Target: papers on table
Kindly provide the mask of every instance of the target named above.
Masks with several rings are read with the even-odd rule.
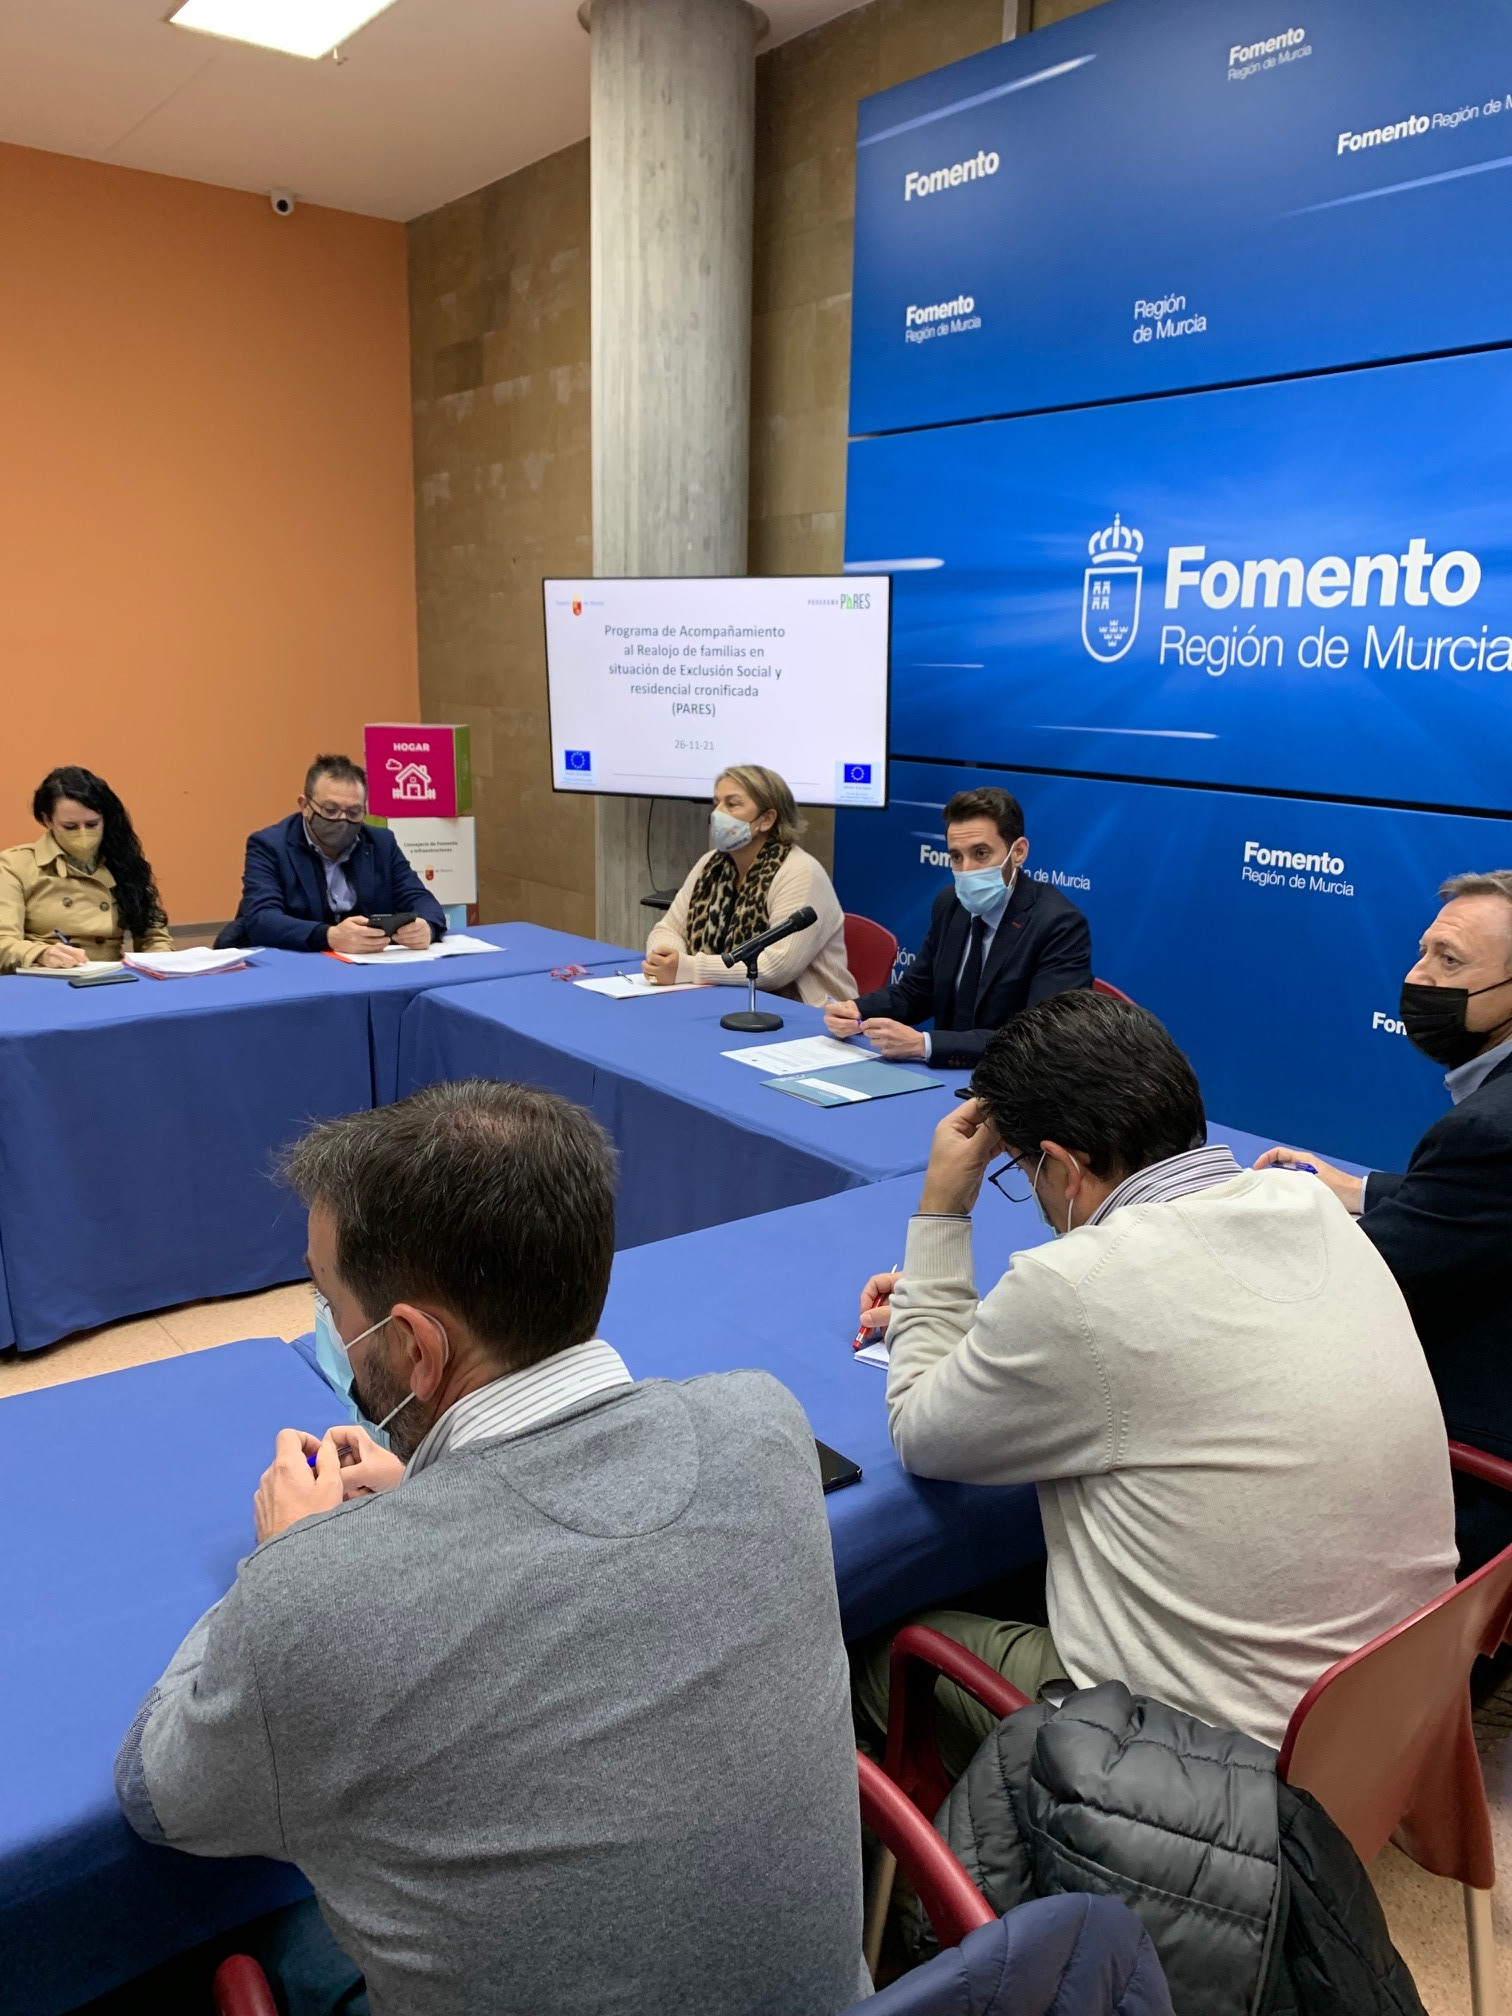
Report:
[[[675,983],[668,985],[657,985],[640,974],[616,974],[611,976],[580,979],[572,983],[581,989],[612,999],[641,998],[697,989],[701,983]]]
[[[843,1068],[814,1073],[779,1076],[764,1081],[768,1088],[826,1107],[859,1103],[943,1086],[943,1080],[932,1074],[925,1074],[876,1059],[854,1062]]]
[[[388,966],[412,963],[429,963],[449,957],[502,952],[506,948],[464,933],[449,933],[445,938],[424,948],[405,948],[391,942],[380,952],[357,954],[336,953],[332,955],[346,963],[368,966]]]
[[[19,974],[64,979],[118,972],[122,969],[122,961],[90,960],[79,964],[64,967],[42,966],[35,965],[18,969]]]
[[[777,1077],[809,1072],[866,1061],[871,1053],[855,1049],[850,1043],[828,1036],[818,1036],[743,1047],[722,1052],[725,1057],[753,1066]]]
[[[133,952],[126,954],[122,962],[126,967],[154,978],[195,977],[232,971],[248,964],[255,954],[247,949],[230,949],[218,951],[212,947],[195,947],[177,951]]]

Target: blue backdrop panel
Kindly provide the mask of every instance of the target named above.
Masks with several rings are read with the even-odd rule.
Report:
[[[1085,14],[862,102],[858,125],[851,431],[858,434],[1473,346],[1512,338],[1512,11],[1500,0],[1320,0],[1288,16],[1256,0],[1114,0]]]
[[[1437,904],[1436,886],[1452,872],[1512,864],[1512,823],[1228,793],[896,764],[888,811],[837,818],[836,883],[844,907],[878,918],[897,932],[905,960],[918,950],[934,896],[949,877],[940,849],[940,809],[953,791],[973,783],[1003,784],[1022,799],[1031,846],[1030,871],[1055,879],[1091,922],[1095,971],[1159,1015],[1194,1061],[1210,1115],[1253,1132],[1379,1167],[1400,1168],[1422,1130],[1448,1106],[1440,1071],[1415,1051],[1396,1027],[1399,986]],[[1275,856],[1323,857],[1327,867],[1291,868]]]
[[[896,571],[891,751],[919,756],[1475,808],[1512,808],[1512,556],[1504,505],[1512,485],[1512,351],[855,442],[850,461],[846,564],[889,561]]]

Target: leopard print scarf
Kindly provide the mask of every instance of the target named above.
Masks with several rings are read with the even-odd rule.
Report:
[[[776,875],[791,850],[791,843],[768,839],[742,883],[730,855],[716,852],[702,870],[691,894],[686,929],[688,952],[720,954],[760,934],[770,926],[770,891]]]

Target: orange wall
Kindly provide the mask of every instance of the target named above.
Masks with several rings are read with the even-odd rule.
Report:
[[[362,723],[418,716],[406,252],[403,225],[302,205],[289,220],[275,218],[266,198],[0,144],[0,847],[31,837],[30,794],[54,764],[77,761],[105,776],[131,809],[173,921],[219,920],[236,909],[244,835],[292,809],[310,754],[332,747],[360,755]]]

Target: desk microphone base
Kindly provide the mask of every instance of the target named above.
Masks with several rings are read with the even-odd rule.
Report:
[[[767,1033],[784,1027],[783,1018],[767,1012],[751,1010],[733,1012],[721,1018],[720,1026],[726,1030],[754,1033]]]

